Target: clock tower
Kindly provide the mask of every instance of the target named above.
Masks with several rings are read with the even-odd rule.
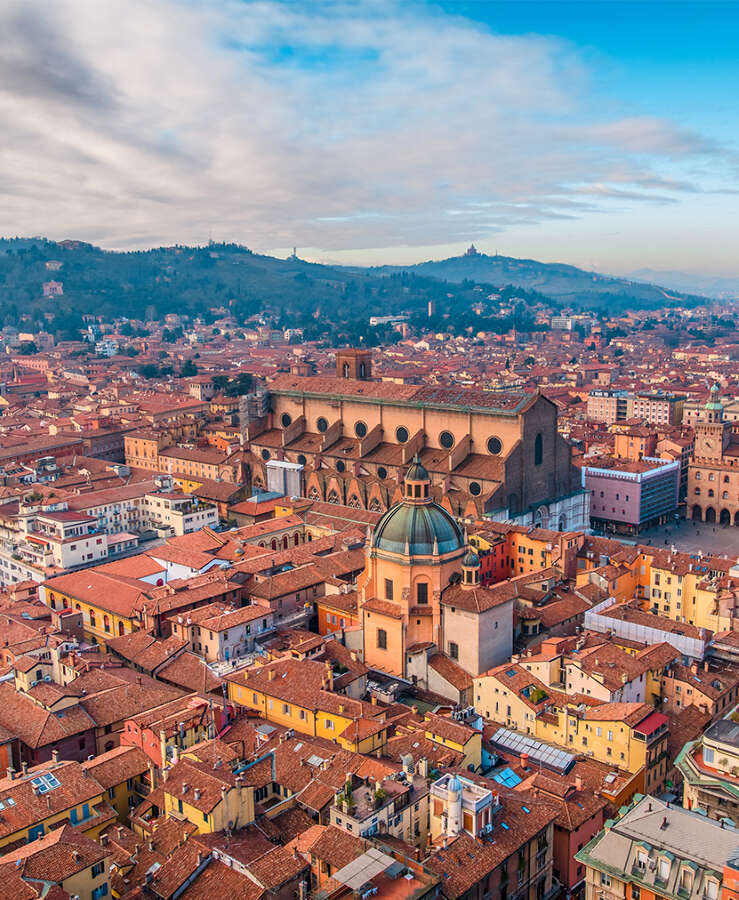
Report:
[[[708,401],[698,414],[698,420],[695,426],[695,444],[694,455],[696,459],[714,460],[720,461],[730,441],[731,435],[731,427],[729,422],[723,420],[723,406],[719,398],[719,387],[715,383],[710,392],[710,396]]]

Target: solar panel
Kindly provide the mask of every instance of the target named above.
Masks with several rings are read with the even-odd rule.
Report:
[[[506,751],[519,755],[523,753],[527,754],[532,763],[538,763],[564,773],[568,771],[574,763],[575,759],[573,755],[555,747],[533,739],[525,735],[500,727],[492,737],[492,742]]]

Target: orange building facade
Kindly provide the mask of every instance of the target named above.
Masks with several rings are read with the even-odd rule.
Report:
[[[401,677],[407,677],[408,652],[423,644],[441,646],[441,592],[459,572],[466,542],[455,520],[440,506],[432,501],[430,476],[416,458],[406,473],[402,501],[391,508],[378,522],[367,550],[367,564],[358,584],[364,639],[364,660],[367,665]]]

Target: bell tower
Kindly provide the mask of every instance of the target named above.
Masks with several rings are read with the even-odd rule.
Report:
[[[337,377],[347,379],[367,381],[371,379],[371,351],[368,349],[345,348],[336,351],[336,363]]]

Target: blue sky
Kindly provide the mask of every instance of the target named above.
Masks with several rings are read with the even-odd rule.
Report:
[[[472,240],[481,249],[622,273],[645,267],[739,276],[739,260],[732,243],[739,195],[739,138],[734,96],[739,80],[739,3],[521,0],[498,2],[459,0],[128,0],[124,19],[115,0],[7,0],[0,9],[0,110],[6,133],[0,152],[0,233],[79,237],[114,249],[217,239],[238,240],[262,252],[285,253],[295,245],[305,258],[351,263],[408,262],[460,253]]]

